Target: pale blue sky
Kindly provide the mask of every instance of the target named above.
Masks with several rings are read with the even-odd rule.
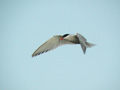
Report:
[[[120,29],[120,0],[1,0],[0,3],[0,51],[1,49],[0,56],[0,90],[120,90]],[[57,49],[33,58],[31,56],[34,51],[43,43],[47,40],[54,35],[63,34],[67,34],[65,33],[74,34],[79,33],[86,37],[89,42],[97,44],[95,47],[88,49],[85,55],[83,53],[80,45],[69,45],[58,47]]]

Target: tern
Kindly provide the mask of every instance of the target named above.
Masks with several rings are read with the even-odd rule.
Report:
[[[88,42],[87,43],[87,39],[85,37],[78,33],[75,34],[77,35],[68,34],[60,35],[56,35],[51,38],[44,43],[36,50],[35,51],[32,55],[32,57],[39,55],[45,52],[47,52],[56,48],[59,46],[69,44],[80,44],[84,54],[85,54],[86,50],[86,48],[92,47],[96,45]]]

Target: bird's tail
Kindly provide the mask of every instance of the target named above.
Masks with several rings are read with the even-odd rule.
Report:
[[[96,45],[88,42],[85,42],[87,48],[89,48],[94,46]]]
[[[87,42],[86,38],[81,35],[82,34],[77,33],[77,36],[81,45],[84,55],[86,51],[86,48],[89,48],[94,46],[96,45],[88,42]]]

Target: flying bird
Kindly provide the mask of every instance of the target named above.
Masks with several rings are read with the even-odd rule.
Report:
[[[39,55],[43,53],[54,49],[58,47],[59,46],[67,44],[80,44],[84,54],[85,54],[86,50],[86,48],[88,48],[93,46],[96,45],[88,42],[87,43],[87,39],[80,34],[78,32],[76,35],[68,34],[60,35],[56,35],[51,38],[41,45],[32,55],[32,57]]]

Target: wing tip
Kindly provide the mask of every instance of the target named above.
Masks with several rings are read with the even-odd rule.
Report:
[[[33,57],[38,56],[36,55],[40,55],[40,53],[36,54],[37,53],[33,53],[32,56]]]
[[[84,49],[82,46],[83,53],[86,54],[86,46]]]
[[[40,55],[41,54],[32,54],[32,58],[33,57]]]
[[[32,54],[32,57],[35,57],[37,55]]]
[[[40,53],[34,53],[33,52],[32,57],[34,57],[47,52],[48,51],[50,50],[48,50]]]

